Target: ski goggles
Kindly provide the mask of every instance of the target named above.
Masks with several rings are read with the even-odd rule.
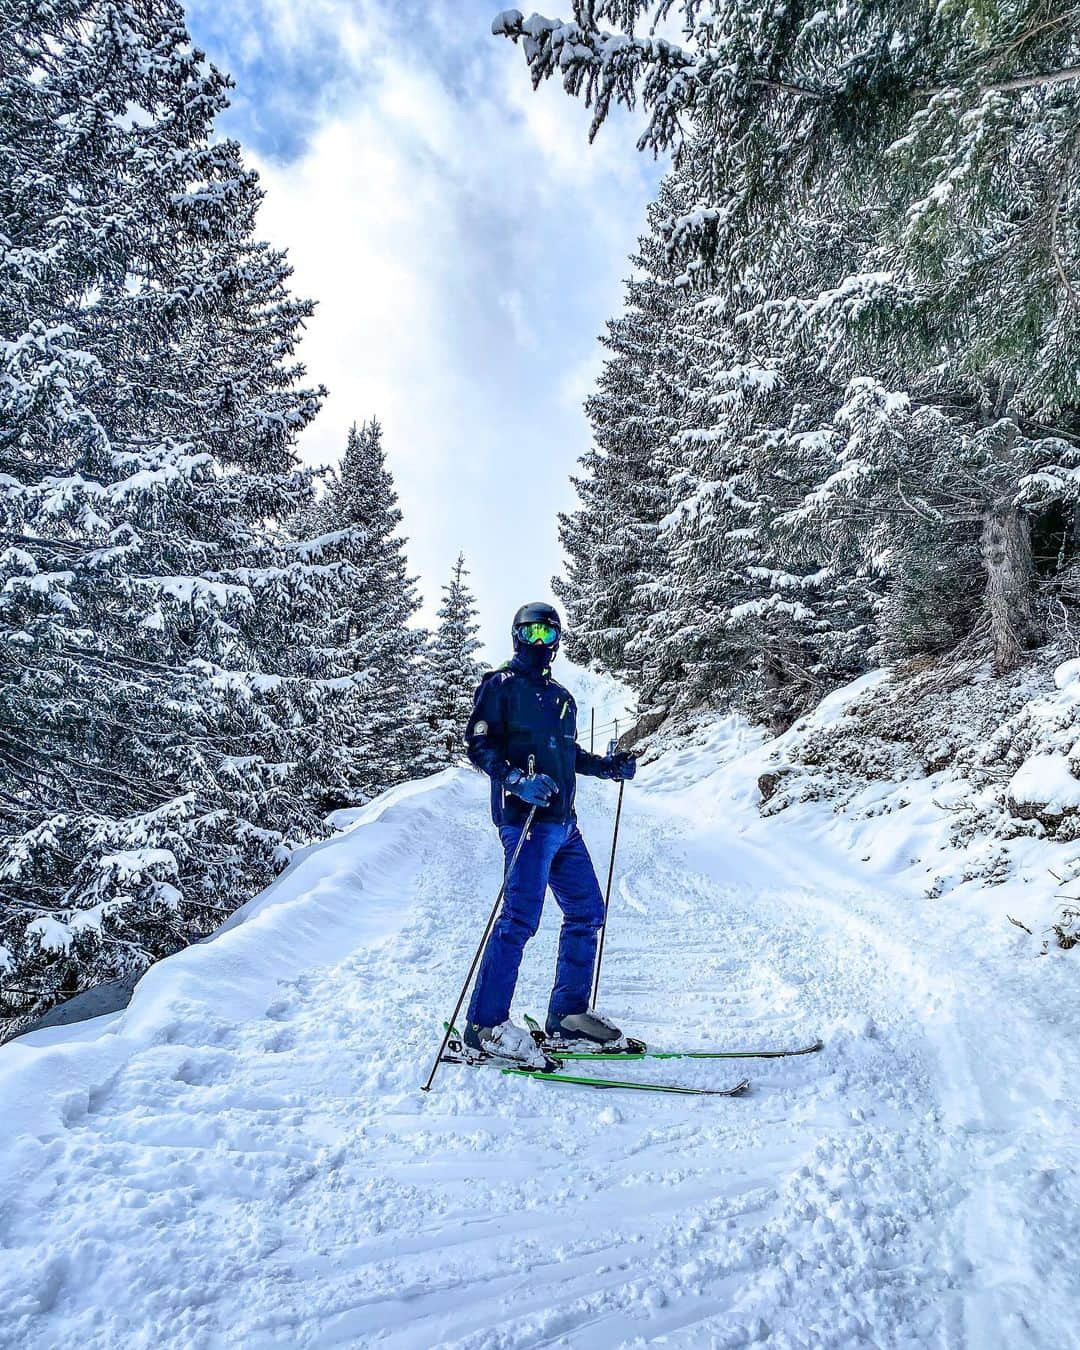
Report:
[[[554,646],[559,640],[560,630],[552,624],[538,621],[521,624],[515,629],[515,636],[520,640],[529,645],[535,645]]]

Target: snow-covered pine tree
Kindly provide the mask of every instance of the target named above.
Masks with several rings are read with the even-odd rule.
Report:
[[[669,222],[672,251],[733,286],[756,250],[777,243],[797,250],[804,218],[830,211],[849,223],[849,257],[831,281],[806,290],[779,288],[742,321],[768,327],[786,348],[814,347],[832,383],[853,382],[832,409],[843,424],[870,379],[881,390],[875,422],[887,408],[897,415],[892,462],[878,443],[879,493],[858,508],[878,544],[890,519],[898,525],[886,552],[920,567],[919,536],[938,552],[956,543],[962,590],[945,596],[942,614],[955,611],[969,580],[972,528],[977,535],[984,577],[981,610],[1000,671],[1007,669],[1042,635],[1031,534],[1069,544],[1073,534],[1060,523],[1076,506],[1078,433],[1074,374],[1080,352],[1080,231],[1076,225],[1080,203],[1080,19],[1075,8],[1016,0],[996,5],[927,7],[918,2],[817,7],[686,2],[680,8],[688,41],[682,46],[634,31],[643,16],[663,17],[672,6],[640,0],[578,0],[572,22],[506,12],[494,30],[521,41],[535,82],[558,73],[568,91],[594,104],[594,133],[616,100],[641,101],[649,116],[640,144],[675,150],[696,191],[692,208]],[[909,416],[921,408],[946,416],[952,475]],[[837,435],[838,456],[820,479],[826,494],[857,482],[849,466],[866,460]],[[887,474],[897,462],[904,469],[886,498]],[[818,524],[829,514],[814,494]],[[1069,552],[1057,549],[1056,564],[1068,566]]]
[[[331,738],[335,769],[324,771],[321,804],[327,809],[361,803],[427,767],[423,658],[426,634],[412,622],[419,608],[414,579],[408,575],[405,540],[399,531],[402,519],[393,478],[386,464],[381,425],[373,419],[350,428],[340,466],[331,476],[316,513],[318,536],[300,544],[306,556],[328,563],[338,560],[347,563],[346,582],[322,613],[321,630],[312,634],[313,645],[332,654],[351,685],[342,710],[342,738]]]
[[[686,289],[675,284],[679,270],[667,256],[657,225],[681,204],[679,182],[668,178],[648,214],[648,228],[631,260],[633,275],[625,284],[624,313],[610,322],[601,341],[608,354],[595,391],[585,403],[594,442],[581,461],[582,472],[573,479],[581,504],[575,511],[560,516],[560,534],[567,559],[566,575],[553,581],[553,589],[567,607],[567,652],[574,660],[616,674],[638,693],[644,710],[650,711],[673,675],[665,663],[671,649],[660,650],[651,636],[652,627],[668,609],[670,597],[665,590],[669,573],[660,527],[670,508],[671,439],[678,428],[683,399],[682,352],[677,326],[687,303]]]
[[[428,703],[428,731],[429,755],[433,768],[460,762],[464,750],[463,732],[472,710],[475,691],[484,669],[476,656],[480,648],[476,601],[465,579],[469,575],[463,554],[459,554],[452,570],[449,583],[443,586],[443,598],[437,614],[438,622],[427,646],[427,675],[425,695]]]
[[[683,428],[674,439],[679,465],[672,478],[673,504],[663,528],[671,565],[667,611],[655,628],[655,641],[679,657],[679,673],[669,696],[673,712],[734,703],[751,710],[767,709],[766,718],[778,730],[790,721],[799,702],[789,691],[801,680],[808,685],[804,631],[815,616],[806,603],[808,587],[770,546],[768,527],[770,501],[762,496],[755,475],[755,439],[783,398],[775,362],[757,360],[726,321],[724,309],[718,305],[699,311],[692,329],[684,330],[684,342],[699,354],[691,366]]]
[[[748,308],[833,260],[831,231],[805,216],[799,220],[800,249],[775,249],[763,241],[732,284],[720,273],[693,307],[693,320],[678,331],[687,355],[684,425],[674,439],[680,465],[672,477],[673,505],[665,525],[673,576],[667,640],[683,651],[683,671],[673,705],[691,708],[735,701],[779,730],[836,683],[862,670],[870,640],[875,588],[857,551],[822,532],[783,529],[783,509],[816,481],[825,445],[816,428],[816,410],[836,392],[812,355],[742,321]]]
[[[801,528],[848,535],[854,543],[876,539],[887,556],[892,585],[882,615],[880,641],[885,654],[942,651],[964,638],[987,639],[998,671],[1005,673],[1043,639],[1045,618],[1036,587],[1040,571],[1048,578],[1047,590],[1073,594],[1078,544],[1061,504],[1076,502],[1076,450],[1062,437],[1026,437],[1014,418],[988,418],[982,427],[957,416],[956,408],[939,408],[866,377],[852,380],[823,433],[833,450],[819,483],[789,515]],[[1037,559],[1031,535],[1035,518],[1043,556]],[[1058,463],[1049,458],[1058,449]]]
[[[319,584],[317,574],[286,552],[274,523],[298,509],[311,487],[296,465],[292,442],[318,409],[319,393],[302,388],[293,350],[311,305],[290,296],[286,261],[252,234],[261,191],[233,142],[212,140],[214,117],[226,104],[227,80],[190,45],[180,7],[171,0],[59,0],[47,6],[4,0],[0,4],[0,518],[4,545],[0,599],[0,961],[5,969],[0,1012],[8,1016],[40,1010],[60,996],[183,945],[267,881],[295,841],[319,828],[296,786],[302,699],[264,646],[268,625],[282,623],[299,590]]]
[[[780,728],[833,684],[863,667],[872,590],[850,548],[842,558],[834,540],[810,540],[776,528],[778,512],[813,481],[808,447],[819,440],[808,428],[812,408],[836,393],[805,353],[791,352],[740,322],[740,314],[826,262],[835,266],[836,240],[820,225],[800,220],[801,254],[760,242],[746,254],[738,279],[716,274],[707,292],[673,262],[663,234],[674,212],[686,209],[692,187],[678,169],[666,178],[649,216],[650,233],[642,240],[624,314],[609,327],[610,358],[589,406],[596,439],[577,484],[583,507],[562,522],[570,574],[559,590],[569,602],[575,636],[572,655],[596,661],[636,687],[644,716],[673,715],[735,701]]]

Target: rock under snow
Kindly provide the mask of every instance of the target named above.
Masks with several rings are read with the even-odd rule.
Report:
[[[1061,754],[1034,754],[1024,762],[1011,779],[1008,790],[1009,807],[1012,814],[1022,819],[1052,817],[1057,819],[1080,810],[1080,781],[1073,773],[1068,758]]]

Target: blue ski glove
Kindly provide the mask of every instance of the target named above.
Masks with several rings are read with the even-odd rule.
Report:
[[[520,768],[512,768],[505,778],[503,784],[506,789],[529,804],[540,807],[547,807],[553,797],[559,790],[558,786],[552,778],[545,774],[526,775]]]
[[[632,753],[625,751],[619,751],[607,758],[611,778],[615,781],[624,781],[632,779],[636,772],[636,758]]]

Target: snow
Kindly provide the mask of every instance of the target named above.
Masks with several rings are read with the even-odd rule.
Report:
[[[37,939],[44,951],[66,951],[71,943],[71,934],[68,927],[50,915],[44,915],[31,921],[27,926],[27,932]]]
[[[798,602],[786,601],[775,595],[769,595],[729,607],[728,620],[729,624],[735,624],[744,619],[759,618],[769,614],[784,614],[796,621],[808,621],[814,619],[813,611]]]
[[[508,9],[496,15],[492,22],[491,31],[493,35],[500,36],[512,32],[522,25],[524,17],[521,11],[516,9]]]
[[[1060,754],[1037,754],[1028,758],[1012,777],[1008,788],[1009,797],[1018,803],[1038,804],[1053,814],[1080,809],[1080,782],[1074,774],[1067,758]]]
[[[604,753],[611,738],[626,731],[635,723],[634,696],[627,687],[608,674],[591,671],[576,665],[561,654],[552,675],[574,695],[578,713],[579,740],[588,749],[591,735],[595,738],[595,753]]]
[[[97,863],[100,869],[114,872],[119,880],[139,879],[147,872],[154,868],[163,868],[174,875],[178,869],[175,854],[167,849],[144,847],[136,849],[123,850],[101,856]]]
[[[1080,698],[1080,659],[1073,659],[1060,664],[1054,671],[1054,683],[1059,690],[1068,692],[1073,699]]]
[[[940,775],[904,787],[907,805],[876,818],[813,801],[771,817],[758,814],[757,774],[786,758],[800,727],[772,743],[737,718],[710,718],[643,769],[626,791],[600,1005],[626,1029],[662,1046],[777,1045],[824,1036],[820,1055],[737,1065],[753,1079],[745,1099],[661,1098],[508,1080],[496,1072],[444,1065],[430,1095],[418,1091],[497,886],[499,853],[479,776],[452,769],[334,818],[344,832],[297,855],[287,871],[208,940],[152,967],[125,1013],[33,1034],[0,1048],[1,1347],[330,1346],[680,1346],[1065,1348],[1078,1345],[1075,1253],[1080,1235],[1076,953],[1034,954],[1030,939],[1003,920],[1046,869],[1051,844],[1030,838],[1029,868],[1003,888],[959,884],[944,901],[925,898],[925,867],[947,855],[948,787]],[[543,1012],[558,925],[553,905],[526,956],[515,1012]],[[615,805],[613,785],[582,780],[582,828],[603,873]],[[616,1074],[719,1086],[736,1076],[731,1064],[667,1061],[606,1068]],[[837,723],[880,672],[829,698],[806,722]]]

